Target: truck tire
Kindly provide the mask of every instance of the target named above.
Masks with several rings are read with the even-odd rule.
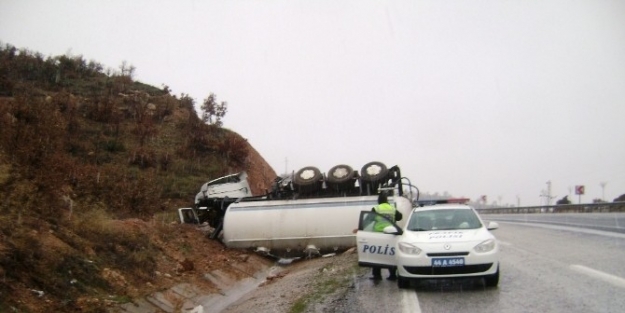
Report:
[[[388,174],[388,169],[384,164],[380,162],[374,161],[375,162],[370,162],[364,165],[361,170],[361,177],[363,181],[370,182],[375,182],[383,180],[387,178]]]
[[[296,174],[294,178],[294,183],[301,186],[305,186],[314,184],[321,180],[322,175],[319,169],[310,165],[299,170]]]
[[[321,188],[321,182],[323,176],[318,168],[312,166],[308,166],[299,170],[295,175],[293,182],[296,188],[301,192],[307,193],[310,192],[315,192]]]
[[[329,183],[337,185],[349,182],[354,178],[355,174],[352,168],[348,165],[340,164],[342,165],[337,165],[331,168],[328,172],[327,180]]]

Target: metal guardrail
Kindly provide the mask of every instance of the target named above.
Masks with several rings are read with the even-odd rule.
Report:
[[[625,202],[608,202],[604,203],[571,204],[562,205],[540,206],[518,207],[480,208],[475,209],[481,214],[517,214],[538,213],[536,214],[545,213],[598,213],[621,212],[625,212]]]

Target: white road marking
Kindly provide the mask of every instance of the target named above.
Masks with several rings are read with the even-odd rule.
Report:
[[[401,290],[401,292],[402,312],[407,313],[421,313],[421,311],[418,300],[417,293],[413,290]]]
[[[618,276],[613,275],[600,271],[587,267],[580,265],[570,265],[570,268],[573,270],[591,277],[602,280],[620,288],[625,288],[625,279]]]

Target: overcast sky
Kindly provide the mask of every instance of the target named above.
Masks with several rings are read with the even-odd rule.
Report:
[[[175,94],[190,93],[198,105],[212,92],[229,106],[223,125],[247,138],[277,172],[295,171],[305,166],[318,166],[323,173],[338,164],[347,164],[358,170],[369,161],[381,161],[390,166],[397,165],[424,193],[445,192],[474,199],[486,194],[489,202],[529,205],[541,204],[540,195],[550,180],[554,197],[566,196],[577,203],[574,186],[585,185],[584,203],[604,196],[609,201],[625,192],[625,0],[430,1],[267,1],[60,1],[0,0],[0,41],[53,56],[71,53],[116,69],[124,60],[136,67],[135,79],[159,87],[166,83]]]

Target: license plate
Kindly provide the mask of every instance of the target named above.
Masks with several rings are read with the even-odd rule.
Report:
[[[440,258],[432,259],[432,267],[449,267],[460,266],[464,266],[464,258],[458,257],[460,258]]]

